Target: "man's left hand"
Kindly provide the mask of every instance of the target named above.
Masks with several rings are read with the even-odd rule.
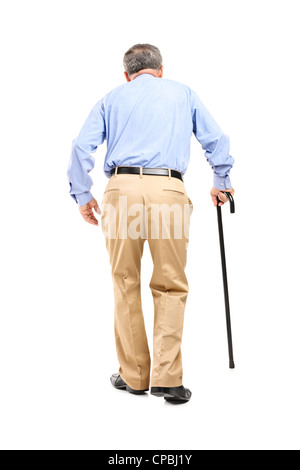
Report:
[[[214,206],[217,206],[218,202],[217,201],[217,197],[220,200],[219,205],[220,206],[224,205],[228,200],[227,196],[224,193],[224,191],[222,191],[213,187],[210,194],[211,194],[211,196]],[[233,197],[234,193],[234,189],[232,188],[230,189],[226,189],[226,192],[228,192],[232,194]]]
[[[80,212],[83,217],[85,221],[93,225],[98,225],[98,221],[93,212],[93,208],[100,216],[101,212],[99,207],[97,201],[93,198],[90,202],[80,207],[79,208]]]

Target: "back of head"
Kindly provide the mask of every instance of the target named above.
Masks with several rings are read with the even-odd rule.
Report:
[[[125,54],[123,60],[123,64],[126,71],[129,77],[143,69],[153,69],[158,71],[162,65],[162,57],[160,52],[158,48],[152,45],[148,44],[136,44],[129,49]]]

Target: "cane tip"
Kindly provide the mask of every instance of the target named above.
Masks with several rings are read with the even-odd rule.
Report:
[[[231,370],[235,369],[235,363],[234,362],[230,362],[230,366],[229,366]]]

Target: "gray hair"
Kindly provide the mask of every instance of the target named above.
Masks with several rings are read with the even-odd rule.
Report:
[[[128,73],[129,77],[134,74],[144,69],[153,69],[158,71],[162,64],[162,57],[160,52],[158,48],[152,45],[148,44],[136,44],[127,51],[124,56],[123,60],[123,64],[126,72]]]

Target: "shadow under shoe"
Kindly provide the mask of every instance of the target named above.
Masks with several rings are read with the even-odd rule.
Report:
[[[192,395],[192,392],[188,389],[183,386],[178,386],[180,387],[152,387],[150,393],[155,396],[158,397],[164,397],[167,402],[174,404],[180,404],[187,403],[190,399]]]
[[[110,379],[111,383],[112,383],[113,387],[119,390],[125,390],[130,393],[134,394],[139,395],[143,394],[149,390],[150,389],[142,390],[135,390],[128,386],[123,380],[119,374],[113,374]]]

